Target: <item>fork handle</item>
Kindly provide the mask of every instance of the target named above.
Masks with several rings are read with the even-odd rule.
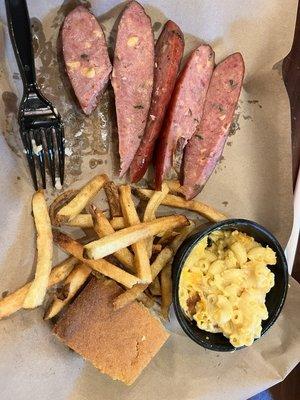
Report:
[[[25,91],[30,91],[30,89],[35,89],[36,85],[36,79],[33,48],[32,43],[32,39],[29,15],[26,0],[5,0],[5,2],[7,17],[9,32],[15,55],[23,82]]]

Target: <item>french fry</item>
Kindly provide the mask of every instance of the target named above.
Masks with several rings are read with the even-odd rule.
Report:
[[[77,195],[79,191],[77,190],[67,190],[55,198],[51,204],[49,208],[49,214],[52,225],[57,226],[60,224],[57,218],[57,214],[60,209],[69,202]]]
[[[175,237],[179,235],[179,232],[175,231],[172,230],[174,229],[170,229],[166,231],[165,231],[163,235],[160,238],[158,242],[158,244],[162,245],[163,246],[167,246]]]
[[[148,202],[144,212],[143,222],[147,222],[151,221],[155,219],[155,214],[158,208],[169,191],[169,187],[164,183],[162,185],[162,190],[160,191],[154,191]]]
[[[109,206],[111,219],[112,218],[117,217],[122,217],[122,212],[119,199],[118,187],[117,186],[114,182],[110,181],[104,185],[104,189],[106,194]]]
[[[84,246],[70,237],[60,232],[56,231],[53,234],[54,242],[66,252],[72,255],[82,262],[89,266],[91,268],[97,271],[121,284],[126,287],[130,288],[137,283],[141,282],[137,277],[130,274],[118,267],[109,262],[104,259],[92,260],[84,258],[83,254]],[[101,240],[108,238],[106,237],[100,239]],[[112,235],[107,236],[111,237]],[[113,251],[111,254],[116,251]]]
[[[155,303],[154,299],[147,295],[143,292],[138,295],[137,300],[143,303],[147,308],[152,308]]]
[[[172,241],[169,245],[169,246],[175,254],[176,253],[178,249],[187,237],[193,232],[195,228],[195,224],[193,221],[189,220],[189,225],[179,230],[179,234],[177,236],[176,235]]]
[[[65,223],[66,226],[70,226],[84,228],[93,228],[93,224],[92,217],[90,214],[79,214],[73,218]]]
[[[114,300],[113,305],[116,310],[121,308],[138,298],[139,295],[144,292],[144,291],[148,286],[148,284],[137,284],[130,289],[121,294]],[[158,255],[155,260],[151,265],[152,280],[153,278],[154,280],[159,273],[171,259],[173,255],[172,250],[166,247]]]
[[[32,282],[29,282],[19,289],[0,300],[0,319],[7,317],[21,309],[23,305],[24,301]],[[51,272],[49,277],[48,288],[64,280],[71,272],[74,267],[79,261],[73,257],[69,257],[69,258],[53,268]]]
[[[146,241],[142,239],[132,244],[132,248],[134,252],[135,257],[134,262],[137,273],[140,279],[145,283],[151,282],[151,274],[149,257],[146,246]],[[129,185],[120,186],[120,202],[123,215],[129,227],[140,224],[140,220],[135,207],[131,194],[131,189]]]
[[[193,211],[199,214],[209,220],[214,222],[218,222],[228,218],[227,216],[221,213],[217,210],[210,206],[198,201],[194,200],[185,200],[185,199],[175,195],[167,194],[163,200],[161,204],[167,206]],[[152,190],[137,188],[134,189],[134,194],[141,198],[145,200],[149,199],[153,195],[154,191]]]
[[[173,216],[160,217],[151,222],[143,223],[120,230],[110,235],[89,243],[84,246],[85,250],[85,255],[91,259],[98,259],[114,253],[121,248],[127,247],[138,241],[154,236],[158,233],[164,231],[168,225],[168,227],[174,229],[188,225],[189,225],[188,219],[182,215],[171,215]]]
[[[113,217],[110,221],[112,227],[116,230],[124,229],[126,226],[125,222],[123,217]]]
[[[159,253],[162,249],[162,245],[160,244],[153,244],[152,249],[152,254]]]
[[[37,235],[37,259],[35,277],[25,297],[23,307],[26,308],[34,308],[42,304],[45,296],[49,280],[49,276],[52,268],[53,246],[51,223],[46,202],[43,191],[38,191],[33,195],[32,204],[33,214]]]
[[[92,217],[90,214],[79,214],[73,218],[69,221],[65,223],[65,225],[70,226],[84,228],[93,228],[93,224]],[[124,219],[123,217],[114,217],[109,221],[114,230],[119,230],[125,228],[125,224]]]
[[[150,291],[153,296],[161,296],[161,287],[160,282],[158,276],[152,281],[154,282],[150,283],[149,288]]]
[[[143,222],[147,222],[151,221],[155,219],[155,214],[158,208],[165,197],[168,193],[169,192],[169,188],[164,182],[162,185],[162,190],[160,191],[155,191],[148,202],[144,213]],[[152,237],[146,240],[146,246],[149,258],[151,257],[152,251],[153,237]]]
[[[167,320],[168,319],[170,307],[172,303],[172,289],[171,268],[171,263],[169,263],[169,264],[165,266],[161,272],[161,310],[163,318]]]
[[[102,212],[95,207],[91,205],[90,210],[93,221],[95,231],[100,238],[111,234],[115,232],[109,221]],[[134,259],[133,255],[126,247],[117,251],[113,254],[116,258],[119,261],[126,267],[130,270],[134,272],[135,271],[134,264]]]
[[[182,187],[179,181],[177,180],[166,180],[165,182],[168,186],[171,193],[174,194],[182,193]]]
[[[107,182],[108,178],[105,174],[101,175],[98,175],[89,181],[78,193],[69,203],[64,206],[58,211],[56,216],[57,220],[61,223],[69,221],[81,212],[100,190],[104,185]]]
[[[64,287],[63,288],[67,290],[67,295],[65,298],[61,299],[56,296],[48,309],[45,314],[44,317],[45,320],[50,319],[57,315],[62,309],[66,305],[72,300],[78,291],[87,280],[91,272],[91,268],[84,264],[80,264],[75,266],[71,273],[67,277],[64,283]]]

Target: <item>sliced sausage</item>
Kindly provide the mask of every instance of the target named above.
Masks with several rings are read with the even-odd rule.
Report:
[[[229,131],[230,126],[232,122],[236,106],[239,98],[244,76],[244,64],[243,59],[240,53],[235,53],[228,57],[215,68],[207,94],[202,118],[196,132],[185,148],[183,171],[183,186],[182,190],[186,198],[190,199],[194,197],[200,192],[213,171],[222,153]]]
[[[104,91],[109,80],[112,67],[109,58],[104,34],[101,27],[94,15],[82,6],[78,6],[71,12],[65,18],[62,29],[62,36],[63,54],[67,72],[76,96],[84,113],[88,115],[93,111],[97,104],[97,99]]]
[[[119,142],[119,150],[121,167],[120,170],[120,176],[124,175],[128,169],[138,148],[144,133],[150,104],[153,85],[154,63],[154,40],[150,18],[146,14],[142,6],[135,1],[131,1],[126,7],[121,16],[118,26],[114,57],[112,80],[115,96]]]
[[[201,119],[205,97],[211,77],[214,65],[214,53],[209,45],[201,45],[191,53],[186,64],[177,81],[167,113],[163,129],[158,140],[158,144],[156,152],[155,169],[155,185],[157,190],[161,188],[162,180],[173,165],[174,157],[178,145],[183,149],[188,141],[192,136]]]
[[[169,20],[165,25],[161,33],[155,46],[155,57],[154,80],[152,98],[146,127],[144,135],[130,167],[130,174],[131,182],[137,182],[143,177],[151,161],[155,143],[161,129],[166,110],[168,105],[174,88],[184,48],[184,41],[183,34],[178,26],[174,22]]]

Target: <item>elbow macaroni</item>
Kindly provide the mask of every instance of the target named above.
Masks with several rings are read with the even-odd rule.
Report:
[[[251,237],[239,231],[225,231],[217,230],[201,240],[193,249],[187,259],[182,270],[179,285],[179,299],[181,307],[189,318],[195,320],[199,328],[211,332],[221,332],[229,339],[231,344],[236,347],[251,345],[255,339],[261,336],[261,322],[269,317],[265,302],[265,296],[274,285],[274,275],[266,266],[276,264],[276,254],[271,248],[262,246]]]

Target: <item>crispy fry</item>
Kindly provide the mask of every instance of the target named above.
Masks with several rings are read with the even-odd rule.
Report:
[[[94,225],[94,229],[97,234],[100,238],[111,234],[115,232],[109,221],[102,212],[95,207],[91,205],[90,210]],[[117,259],[119,261],[126,267],[130,270],[134,272],[135,271],[134,264],[134,259],[133,255],[126,247],[117,251],[113,254]]]
[[[169,244],[175,237],[179,235],[179,232],[175,231],[172,230],[174,229],[170,229],[170,230],[165,231],[163,235],[160,238],[158,242],[159,245],[165,246]]]
[[[23,306],[25,308],[34,308],[42,304],[46,293],[47,288],[52,265],[53,247],[51,223],[46,202],[43,191],[38,191],[33,195],[32,204],[33,214],[37,235],[37,259],[35,277],[26,295]]]
[[[151,276],[150,263],[145,240],[140,240],[132,244],[132,248],[134,252],[135,256],[134,261],[136,270],[139,277],[145,284],[151,282]],[[120,186],[120,202],[123,215],[128,226],[132,226],[140,224],[140,220],[133,202],[131,194],[131,189],[129,185]]]
[[[160,282],[158,276],[157,276],[149,286],[149,289],[152,295],[155,296],[161,296],[161,287]]]
[[[54,242],[60,246],[63,250],[72,255],[82,262],[89,266],[91,268],[114,280],[119,283],[120,283],[126,287],[130,288],[141,280],[130,274],[118,267],[109,262],[104,259],[92,260],[84,258],[83,253],[84,247],[78,242],[74,240],[70,237],[60,232],[56,231],[53,234]],[[105,237],[99,240],[107,239]]]
[[[16,291],[10,294],[4,298],[0,300],[0,319],[7,317],[21,309],[25,298],[32,283],[31,281]],[[69,258],[53,268],[51,271],[48,284],[48,288],[64,280],[70,273],[74,267],[79,261],[73,257],[69,257]]]
[[[59,210],[56,217],[59,222],[64,222],[69,221],[81,212],[91,200],[97,194],[107,181],[108,177],[104,174],[102,175],[98,175],[89,181],[70,202],[63,207]]]
[[[84,228],[93,228],[93,223],[92,218],[90,214],[79,214],[73,218],[69,221],[66,222],[65,225],[70,226]]]
[[[93,224],[92,217],[90,214],[79,214],[73,218],[69,221],[65,223],[65,225],[83,228],[93,228]],[[123,217],[114,217],[109,221],[114,230],[119,230],[125,228],[125,224],[124,219]]]
[[[112,227],[116,230],[124,229],[126,226],[125,222],[123,217],[113,217],[110,221]]]
[[[104,185],[104,189],[106,194],[109,206],[111,219],[112,218],[117,217],[122,217],[122,212],[119,199],[118,187],[117,186],[114,182],[110,181]]]
[[[155,218],[155,214],[158,208],[169,191],[169,187],[164,183],[162,185],[162,190],[160,191],[154,191],[152,195],[149,200],[145,209],[143,220],[144,222],[148,222],[154,220]]]
[[[182,228],[180,231],[170,244],[170,248],[166,247],[160,252],[155,260],[151,265],[152,280],[156,278],[159,273],[166,265],[171,260],[172,256],[177,250],[182,243],[187,237],[194,229],[195,225],[191,220],[190,225]],[[133,301],[142,292],[150,285],[144,284],[137,284],[130,289],[118,296],[114,301],[114,308],[117,309],[121,308]],[[168,302],[166,301],[164,311],[164,316],[168,311]],[[168,277],[165,277],[165,282]],[[166,296],[166,300],[169,298]]]
[[[152,254],[159,253],[162,249],[162,245],[160,244],[153,244],[152,249]]]
[[[189,225],[179,230],[179,234],[176,236],[174,238],[170,244],[169,247],[173,250],[174,254],[176,253],[178,249],[187,237],[193,232],[195,228],[195,224],[193,221],[189,220]]]
[[[170,263],[164,267],[161,273],[161,308],[162,315],[164,319],[168,319],[170,307],[172,303],[172,289],[171,268],[171,263]]]
[[[69,303],[73,298],[88,278],[91,272],[91,268],[84,264],[80,264],[75,266],[71,273],[69,274],[64,283],[64,289],[67,289],[67,294],[65,298],[61,299],[56,295],[52,303],[44,315],[44,319],[51,319],[61,311],[63,307]]]
[[[182,192],[182,187],[179,181],[177,180],[168,180],[164,182],[168,185],[168,186],[171,193],[174,194],[181,194]]]
[[[169,187],[164,183],[163,182],[161,191],[155,191],[148,202],[145,210],[143,220],[144,222],[148,222],[154,220],[156,211],[165,197],[168,193],[169,191]],[[146,240],[146,246],[149,258],[151,257],[152,251],[153,237],[152,237]]]
[[[167,194],[161,204],[172,207],[193,211],[199,214],[209,220],[215,222],[221,221],[228,218],[227,216],[221,213],[212,207],[201,202],[194,200],[186,200],[178,196]],[[153,190],[135,188],[134,193],[138,196],[143,199],[149,199],[154,192]]]
[[[152,308],[155,303],[154,299],[147,295],[143,292],[138,295],[137,300],[138,300],[144,304],[147,308]]]
[[[85,245],[85,253],[89,258],[94,259],[102,258],[110,254],[112,254],[121,248],[125,248],[138,241],[144,239],[151,237],[164,230],[166,226],[174,229],[188,225],[189,225],[188,219],[182,215],[171,215],[173,216],[161,217],[151,222],[143,223],[120,230],[110,235]]]
[[[113,305],[116,310],[121,308],[125,306],[136,299],[148,286],[148,284],[137,284],[130,289],[121,294],[114,300]],[[152,280],[153,278],[154,280],[159,273],[171,259],[173,254],[172,250],[166,247],[158,255],[154,262],[151,265]]]
[[[54,199],[49,208],[49,214],[52,225],[57,226],[60,224],[58,219],[57,218],[57,214],[60,209],[67,203],[71,201],[77,194],[80,191],[76,190],[67,190]]]

